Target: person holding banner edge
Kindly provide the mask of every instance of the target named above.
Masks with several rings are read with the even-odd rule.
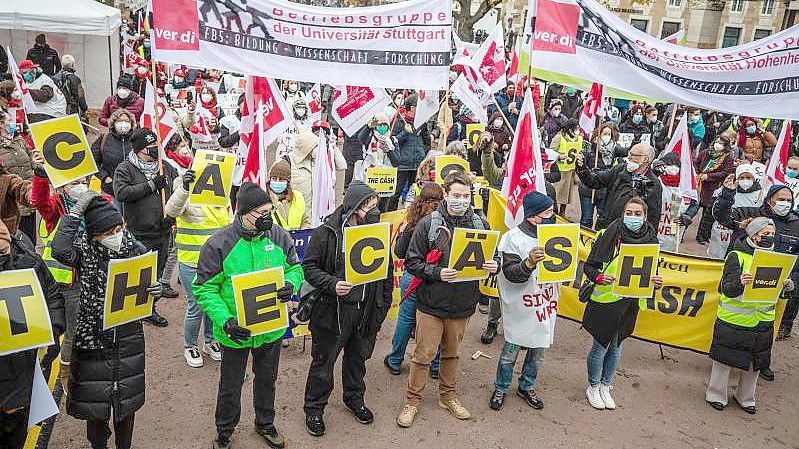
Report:
[[[610,394],[613,376],[621,356],[622,342],[633,333],[639,309],[639,300],[621,297],[612,293],[612,286],[617,278],[617,255],[621,244],[658,244],[657,233],[647,218],[647,206],[641,198],[632,197],[624,205],[621,218],[612,221],[597,238],[583,267],[587,283],[593,284],[589,299],[585,309],[582,322],[584,328],[593,336],[593,344],[587,356],[587,365],[589,385],[586,391],[586,395],[591,406],[597,409],[615,409],[616,404]],[[660,288],[664,282],[661,276],[655,275],[650,278],[655,288]]]
[[[706,396],[707,403],[713,408],[720,411],[726,407],[728,398],[727,394],[729,377],[733,368],[739,370],[739,379],[733,399],[740,408],[750,414],[756,413],[755,392],[759,371],[770,366],[771,348],[773,339],[776,298],[774,303],[750,302],[743,297],[745,286],[753,283],[754,277],[750,272],[755,248],[773,250],[775,245],[775,223],[770,218],[758,217],[741,222],[746,234],[736,240],[726,258],[719,286],[720,298],[709,356],[713,360]],[[795,290],[795,284],[787,277],[783,284],[783,294]]]
[[[326,430],[323,414],[334,385],[334,365],[342,350],[342,374],[343,398],[345,405],[360,424],[372,424],[375,415],[364,403],[366,363],[373,353],[376,338],[392,302],[393,286],[393,263],[389,258],[387,278],[355,286],[344,280],[346,271],[343,238],[345,227],[378,223],[380,219],[377,193],[361,181],[353,180],[346,190],[343,202],[313,233],[306,249],[303,264],[307,282],[321,292],[320,300],[315,304],[311,312],[309,327],[312,339],[311,362],[306,383],[304,405],[307,432],[314,436],[323,436]]]
[[[212,321],[215,340],[223,346],[215,418],[218,436],[213,443],[213,448],[222,449],[230,447],[230,439],[239,421],[241,412],[241,390],[248,358],[252,352],[254,373],[253,390],[255,413],[255,430],[271,448],[285,447],[285,439],[275,427],[275,383],[277,378],[283,329],[252,336],[250,330],[239,326],[231,277],[269,268],[283,267],[285,284],[275,292],[277,300],[283,303],[290,302],[293,294],[297,292],[304,279],[303,270],[298,260],[293,240],[283,228],[273,225],[272,216],[273,205],[268,194],[256,184],[244,183],[237,194],[238,209],[232,223],[218,231],[205,242],[200,251],[192,292],[197,302]]]
[[[111,259],[129,258],[146,253],[147,249],[125,228],[123,218],[110,202],[90,190],[83,193],[67,214],[62,218],[52,242],[52,256],[61,263],[75,268],[77,274],[76,281],[81,286],[80,305],[77,316],[66,402],[67,413],[78,419],[86,420],[87,437],[94,449],[105,449],[111,433],[108,421],[113,423],[116,448],[130,449],[133,436],[135,412],[145,404],[145,344],[141,321],[138,320],[103,331],[104,304],[107,286],[108,266]],[[161,286],[156,283],[149,287],[148,293],[154,297],[160,296]]]

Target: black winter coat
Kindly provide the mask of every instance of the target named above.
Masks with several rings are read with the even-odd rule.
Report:
[[[584,157],[585,165],[596,171],[601,171],[609,169],[613,167],[613,162],[617,158],[626,156],[626,151],[613,142],[613,148],[609,150],[612,154],[612,159],[611,164],[606,164],[601,154],[595,159],[596,149],[596,145],[592,142],[588,141],[584,141],[582,152]],[[593,189],[590,188],[581,181],[578,185],[579,195],[585,197],[591,197]],[[594,196],[595,203],[606,196],[607,191],[605,187],[597,190]]]
[[[416,290],[417,304],[417,309],[425,313],[441,318],[466,318],[474,314],[476,305],[481,296],[478,281],[469,281],[452,283],[441,281],[441,269],[446,268],[450,257],[451,244],[444,245],[440,262],[434,265],[425,262],[427,255],[435,246],[430,244],[428,237],[432,218],[430,214],[420,220],[415,227],[405,258],[405,268],[409,273],[423,281]],[[474,229],[473,218],[474,211],[470,208],[463,217],[450,216],[443,201],[438,207],[438,211],[443,216],[445,224],[452,233],[455,227]],[[484,229],[490,229],[487,221],[483,220]],[[499,264],[499,258],[496,254],[495,258]]]
[[[165,218],[160,190],[154,190],[147,181],[143,173],[130,162],[126,160],[119,165],[113,177],[114,191],[114,197],[119,201],[124,203],[124,216],[127,226],[138,239],[158,239],[167,234],[175,220]],[[163,163],[164,176],[166,177],[165,198],[170,198],[174,182],[178,175],[176,169],[169,164]]]
[[[711,359],[732,367],[748,371],[752,366],[756,371],[770,366],[771,349],[773,338],[774,322],[762,322],[754,328],[747,328],[729,323],[716,319],[714,327],[713,338],[709,354]],[[743,293],[744,287],[740,281],[742,269],[736,256],[728,254],[724,265],[722,277],[719,284],[719,292],[729,297],[736,297]],[[754,250],[742,236],[731,244],[732,249],[752,255]]]
[[[42,72],[51,77],[56,73],[62,69],[61,60],[56,50],[55,50],[45,43],[44,45],[35,44],[26,54],[26,58],[41,66]]]
[[[114,194],[113,182],[107,184],[104,180],[108,177],[113,178],[117,167],[121,163],[126,160],[128,154],[133,148],[132,144],[129,139],[130,135],[120,135],[113,131],[109,131],[108,133],[97,138],[92,146],[92,153],[99,171],[96,175],[101,181],[101,188],[104,193],[113,196]]]
[[[395,123],[392,134],[397,140],[398,144],[393,151],[387,154],[392,164],[400,171],[416,171],[422,161],[425,157],[430,146],[431,138],[426,122],[418,129],[414,129],[415,133],[407,133],[405,129],[405,122],[398,119]]]
[[[321,291],[321,301],[335,305],[338,301],[353,305],[358,304],[365,309],[362,331],[367,335],[375,335],[381,326],[391,305],[393,292],[393,261],[389,260],[388,275],[386,279],[355,286],[346,297],[338,297],[335,290],[336,283],[345,278],[345,263],[343,251],[343,228],[350,216],[373,191],[362,189],[367,187],[362,183],[355,181],[348,188],[343,203],[321,225],[314,230],[304,254],[304,259],[302,264],[306,282]],[[317,317],[317,313],[312,313],[311,324],[313,328],[315,319],[328,321],[330,317]],[[324,310],[333,313],[338,311],[336,307],[325,307]]]
[[[1,271],[33,268],[40,282],[47,305],[55,340],[58,340],[65,327],[64,308],[64,299],[56,282],[49,271],[45,263],[34,251],[31,242],[19,232],[12,239],[10,260],[0,268]],[[35,364],[38,363],[36,348],[24,351],[0,356],[0,411],[11,410],[23,407],[30,406],[30,401]]]
[[[633,175],[627,171],[625,164],[620,164],[605,170],[595,171],[584,164],[582,167],[577,167],[576,172],[581,182],[589,188],[596,189],[607,188],[605,207],[603,215],[597,219],[597,229],[603,228],[610,222],[622,216],[624,207],[628,200],[634,196],[642,197],[647,205],[647,220],[656,230],[660,219],[661,207],[662,186],[658,178],[649,170],[635,183],[637,188],[633,189]]]

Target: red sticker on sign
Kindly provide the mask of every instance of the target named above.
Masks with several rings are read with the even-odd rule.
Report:
[[[537,8],[536,25],[534,36],[534,50],[576,54],[576,39],[580,10],[578,5],[570,2],[563,2],[552,0],[539,0]]]
[[[152,30],[155,40],[154,45],[157,50],[199,50],[199,25],[197,0],[152,0],[152,15],[153,25]]]

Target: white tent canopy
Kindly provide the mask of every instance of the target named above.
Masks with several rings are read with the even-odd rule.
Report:
[[[119,70],[119,47],[118,30],[121,23],[120,11],[94,0],[0,0],[0,45],[11,47],[14,57],[18,63],[24,60],[28,49],[32,47],[36,36],[40,33],[46,33],[48,44],[57,51],[59,55],[70,54],[76,57],[76,71],[83,81],[89,107],[98,108],[112,89]]]

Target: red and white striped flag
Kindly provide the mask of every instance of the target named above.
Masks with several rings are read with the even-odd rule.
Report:
[[[683,114],[668,145],[662,155],[673,153],[680,159],[680,178],[678,188],[682,197],[693,199],[698,201],[697,184],[698,186],[697,177],[693,164],[689,133],[687,126],[687,115]]]
[[[524,217],[523,210],[523,198],[528,192],[537,191],[546,194],[546,188],[540,146],[540,139],[531,92],[528,88],[524,94],[524,98],[508,159],[506,176],[503,183],[501,192],[507,199],[505,214],[505,224],[511,228],[521,223]]]
[[[596,126],[597,116],[603,117],[604,113],[604,109],[602,108],[603,100],[603,85],[598,83],[592,83],[592,87],[581,112],[579,119],[579,125],[585,138],[589,138],[595,127]]]
[[[319,137],[319,142],[314,154],[315,164],[312,185],[312,196],[311,225],[314,227],[321,225],[325,217],[331,214],[336,208],[335,199],[335,169],[333,153],[329,149],[324,131],[320,130]]]
[[[766,168],[766,184],[765,189],[769,189],[771,185],[776,185],[785,184],[785,174],[790,147],[791,139],[791,124],[789,120],[785,120],[782,127],[777,143],[775,146]]]

